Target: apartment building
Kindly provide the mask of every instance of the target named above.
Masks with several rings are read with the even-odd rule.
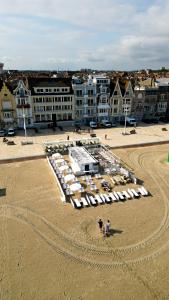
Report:
[[[31,92],[32,113],[33,117],[33,123],[46,122],[50,122],[52,121],[55,126],[58,121],[67,121],[74,120],[74,96],[70,79],[64,78],[28,78],[28,85]]]
[[[130,80],[121,80],[117,79],[116,81],[112,81],[111,84],[111,88],[110,107],[110,119],[114,122],[118,122],[124,119],[124,115],[127,114],[127,115],[131,115],[132,111],[132,106],[134,95],[133,89],[131,84]]]
[[[103,120],[109,120],[110,116],[110,79],[106,77],[107,76],[100,74],[102,75],[96,75],[91,78],[93,80],[93,84],[96,85],[96,89],[97,105],[97,121],[100,122]]]
[[[7,83],[6,83],[1,80],[0,81],[0,127],[3,128],[8,128],[11,126],[15,126],[17,125],[16,120],[17,122],[16,113],[16,104],[15,99],[13,95],[13,91],[11,86]]]
[[[33,123],[32,106],[31,97],[31,93],[29,89],[27,87],[23,80],[19,80],[17,86],[14,90],[13,93],[15,97],[16,108],[17,120],[17,124],[18,128],[24,128],[24,123],[25,121],[26,127],[32,127]]]
[[[139,122],[143,119],[144,111],[145,95],[145,89],[144,87],[136,86],[134,88],[134,93],[133,100],[132,104],[131,113],[135,118],[137,122]]]
[[[82,79],[75,77],[72,78],[72,85],[74,93],[74,106],[75,112],[74,117],[75,115],[75,121],[84,124],[88,125],[91,121],[96,121],[97,117],[97,107],[96,88],[96,84],[94,84],[91,76],[90,75],[86,82]]]

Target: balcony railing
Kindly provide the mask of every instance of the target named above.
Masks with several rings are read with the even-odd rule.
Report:
[[[17,104],[17,108],[30,108],[30,104]]]

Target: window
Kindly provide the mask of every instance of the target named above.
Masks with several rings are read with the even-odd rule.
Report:
[[[5,112],[3,113],[4,117],[5,118],[12,118],[12,112]]]
[[[41,115],[41,121],[45,121],[46,120],[45,115]]]
[[[48,121],[52,121],[50,120],[52,119],[50,114],[47,114],[46,116],[46,120]]]
[[[45,89],[45,92],[48,92],[48,89]]]
[[[93,91],[94,90],[88,90],[88,96],[92,96],[94,94]]]
[[[113,112],[115,115],[118,111],[117,108],[114,108]]]
[[[100,99],[100,103],[107,103],[107,98],[105,97]]]
[[[114,99],[113,103],[114,101],[114,105],[118,105],[118,100],[116,99]]]
[[[82,96],[82,90],[78,90],[77,89],[76,94],[78,97]]]
[[[94,99],[88,99],[88,104],[89,106],[93,106],[94,104]]]
[[[114,95],[117,95],[118,94],[117,91],[114,91]]]
[[[76,100],[76,105],[78,106],[82,106],[82,100]]]
[[[35,115],[35,121],[38,122],[40,121],[40,115]]]
[[[53,107],[51,106],[46,106],[46,111],[51,111]]]

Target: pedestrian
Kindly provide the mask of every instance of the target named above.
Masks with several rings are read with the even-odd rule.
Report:
[[[69,140],[69,134],[67,137],[67,140]]]
[[[100,231],[101,233],[103,229],[103,222],[100,218],[98,222]]]
[[[107,222],[105,226],[105,235],[108,236],[110,232],[110,221],[108,219]]]
[[[107,134],[105,134],[105,139],[107,139]]]

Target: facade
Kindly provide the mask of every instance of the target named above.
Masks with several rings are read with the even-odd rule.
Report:
[[[76,121],[80,123],[88,125],[91,121],[95,121],[97,118],[97,109],[96,88],[96,84],[93,84],[93,80],[90,76],[86,82],[84,82],[84,81],[74,77],[72,83],[72,85],[74,93],[74,106],[75,112],[74,116]]]
[[[97,121],[100,122],[103,120],[109,120],[110,116],[110,79],[108,78],[104,75],[96,75],[98,76],[93,76],[93,84],[97,85],[96,86],[97,107]]]
[[[28,81],[29,88],[31,92],[31,99],[32,107],[33,121],[35,124],[41,122],[53,122],[55,127],[58,121],[69,121],[74,119],[74,97],[72,88],[70,80],[65,78],[29,78]]]
[[[31,94],[30,90],[28,89],[22,80],[19,80],[18,84],[16,88],[13,92],[15,97],[16,106],[17,118],[17,124],[18,128],[24,128],[24,119],[25,117],[25,121],[26,127],[32,127],[33,123],[32,111]]]
[[[16,112],[16,105],[14,97],[12,92],[12,88],[6,83],[3,83],[3,81],[0,81],[0,127],[3,128],[16,127],[17,123]]]
[[[145,95],[145,88],[143,88],[136,86],[134,89],[134,100],[133,98],[131,113],[135,118],[137,122],[141,121],[143,119],[144,111]]]

